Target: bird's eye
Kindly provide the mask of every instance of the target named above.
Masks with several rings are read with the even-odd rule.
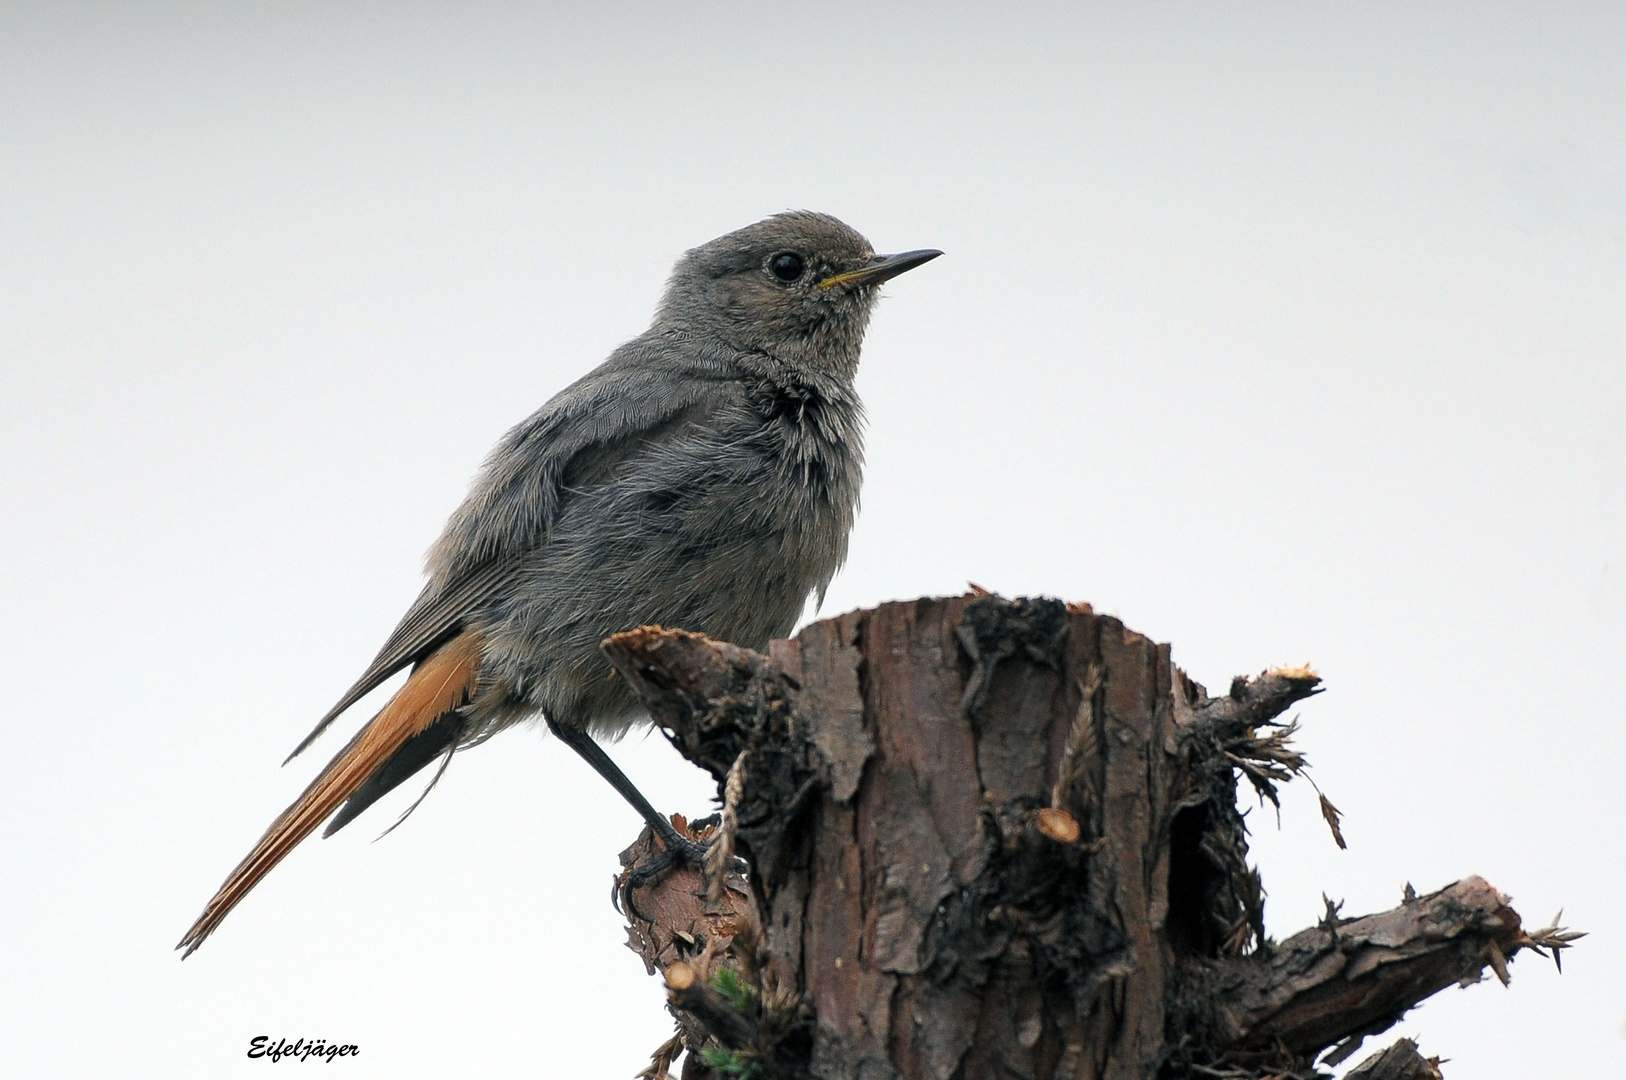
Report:
[[[804,261],[801,256],[793,252],[783,252],[772,257],[769,263],[769,270],[780,282],[789,283],[796,281],[803,275],[805,267]]]

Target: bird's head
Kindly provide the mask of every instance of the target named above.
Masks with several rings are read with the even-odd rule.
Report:
[[[713,337],[740,351],[765,353],[800,367],[848,376],[855,372],[862,338],[881,283],[938,256],[940,251],[924,250],[878,256],[864,237],[832,216],[806,211],[781,213],[716,239],[686,253],[676,264],[654,324]]]

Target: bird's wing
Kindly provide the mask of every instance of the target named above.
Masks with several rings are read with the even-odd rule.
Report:
[[[489,598],[502,591],[518,570],[518,559],[492,560],[469,573],[449,587],[437,590],[432,583],[420,594],[364,673],[326,714],[285,760],[284,764],[300,754],[342,713],[357,701],[407,665],[419,661],[443,642],[463,630],[468,619]]]
[[[694,342],[646,336],[620,347],[605,363],[563,391],[507,433],[492,450],[461,506],[456,510],[427,556],[431,575],[445,581],[458,580],[493,560],[520,557],[544,544],[565,503],[581,491],[614,478],[629,459],[654,446],[672,453],[684,427],[697,420],[702,426],[737,397],[737,372],[723,362],[686,355]]]
[[[234,869],[178,945],[189,956],[237,904],[267,874],[302,840],[395,757],[409,741],[467,702],[478,677],[481,644],[479,631],[468,629],[420,661],[412,675],[384,708],[336,755],[298,799],[277,818],[246,858]]]
[[[285,760],[298,756],[344,711],[399,670],[426,657],[438,645],[468,627],[471,616],[509,585],[532,550],[543,543],[562,506],[583,489],[615,479],[626,461],[681,427],[703,419],[728,397],[729,371],[716,364],[699,366],[673,341],[647,336],[622,346],[606,361],[510,430],[489,456],[471,490],[430,552],[431,579],[364,673]]]

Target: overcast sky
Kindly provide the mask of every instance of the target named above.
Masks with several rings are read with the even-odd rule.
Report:
[[[245,1053],[256,1034],[357,1043],[362,1056],[328,1067],[348,1077],[630,1077],[671,1030],[658,984],[645,976],[606,900],[616,854],[639,830],[634,814],[566,750],[527,727],[461,756],[411,821],[374,845],[414,785],[333,839],[300,847],[186,964],[171,949],[220,881],[319,763],[278,764],[372,656],[418,588],[421,557],[495,438],[646,325],[672,260],[688,247],[787,207],[834,212],[884,251],[933,246],[948,254],[889,285],[866,344],[860,383],[871,417],[864,508],[825,612],[979,585],[1088,601],[1173,647],[1176,661],[1211,688],[1274,663],[1312,661],[1330,689],[1300,710],[1319,784],[1346,813],[1347,853],[1332,847],[1307,786],[1250,818],[1278,938],[1316,920],[1324,891],[1358,915],[1476,872],[1510,894],[1529,926],[1554,915],[1590,932],[1563,967],[1522,954],[1511,984],[1447,990],[1398,1025],[1459,1080],[1618,1076],[1626,1041],[1622,683],[1626,622],[1626,13],[1620,5],[1117,4],[879,11],[880,5],[73,4],[13,2],[0,9],[0,659],[10,706],[0,796],[0,1061],[12,1076],[229,1077],[264,1073]],[[712,786],[659,739],[635,736],[613,751],[661,808],[704,812]]]

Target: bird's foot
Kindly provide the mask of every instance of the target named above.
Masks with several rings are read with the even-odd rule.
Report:
[[[692,865],[703,872],[720,818],[715,815],[689,824],[680,815],[674,815],[673,821],[651,822],[651,830],[662,847],[658,852],[628,867],[617,879],[613,895],[615,906],[625,913],[641,917],[633,901],[633,890],[643,887],[669,870],[684,864]]]
[[[663,837],[664,849],[653,857],[631,868],[625,876],[628,889],[642,886],[669,868],[685,863],[703,867],[712,841],[699,841],[680,836]]]

